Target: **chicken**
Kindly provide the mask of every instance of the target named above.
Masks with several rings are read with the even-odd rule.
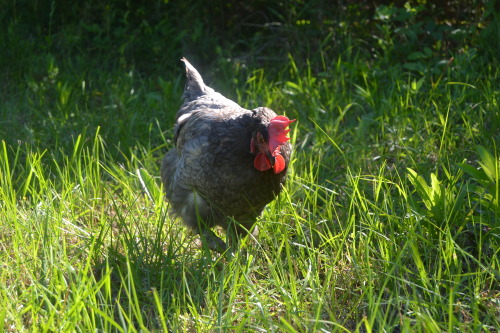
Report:
[[[226,251],[226,244],[212,232],[211,228],[217,225],[237,235],[243,235],[248,231],[252,231],[256,219],[267,205],[280,193],[284,184],[292,148],[286,135],[289,131],[288,125],[295,121],[283,116],[279,116],[269,108],[261,107],[251,110],[245,109],[205,85],[199,72],[183,57],[187,80],[183,96],[184,102],[177,114],[174,130],[174,146],[164,157],[161,168],[161,176],[167,198],[175,216],[180,217],[186,226],[201,234],[202,240],[210,249],[220,252]],[[255,227],[254,235],[258,232]]]

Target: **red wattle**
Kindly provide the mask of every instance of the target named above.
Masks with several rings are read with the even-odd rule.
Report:
[[[285,162],[284,158],[280,155],[277,155],[275,158],[274,171],[275,174],[277,174],[281,172],[285,169]]]
[[[258,153],[254,160],[254,166],[257,170],[261,171],[265,171],[270,169],[271,167],[270,161],[269,160],[265,154],[261,152],[262,153]]]

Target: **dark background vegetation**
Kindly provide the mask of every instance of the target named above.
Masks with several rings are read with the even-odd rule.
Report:
[[[199,1],[52,1],[15,1],[3,9],[0,17],[5,28],[16,33],[2,34],[2,47],[7,54],[2,59],[6,74],[25,72],[24,58],[32,52],[58,54],[60,62],[99,59],[100,63],[95,65],[108,69],[113,68],[134,69],[146,75],[161,71],[168,72],[179,64],[171,60],[185,56],[208,67],[227,58],[234,59],[256,66],[271,66],[284,61],[290,52],[299,61],[317,58],[321,51],[326,52],[326,64],[346,51],[346,46],[355,47],[354,52],[373,59],[383,56],[389,61],[403,62],[414,53],[429,47],[433,55],[451,56],[468,45],[477,45],[478,53],[495,61],[500,51],[498,25],[488,24],[498,20],[498,2],[481,0],[451,1],[299,1]],[[392,41],[400,43],[397,47],[389,47],[383,43]],[[19,36],[22,40],[9,40],[8,36]]]

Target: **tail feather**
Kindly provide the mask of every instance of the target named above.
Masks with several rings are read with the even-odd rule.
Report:
[[[213,92],[213,89],[205,85],[201,76],[197,70],[192,66],[186,58],[182,58],[181,61],[185,63],[186,69],[186,78],[187,78],[183,96],[184,99],[189,100],[193,100],[203,95]]]

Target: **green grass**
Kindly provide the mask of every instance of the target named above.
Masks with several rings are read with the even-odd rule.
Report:
[[[125,40],[129,26],[117,32],[117,45],[123,42],[116,60],[106,43],[108,28],[58,22],[63,28],[37,32],[46,39],[21,38],[26,33],[19,21],[11,20],[0,44],[19,39],[3,57],[5,83],[0,92],[0,328],[9,332],[39,331],[84,332],[186,331],[365,332],[497,332],[500,325],[499,249],[500,193],[500,121],[498,79],[500,70],[485,54],[478,54],[472,40],[452,54],[417,57],[412,66],[403,66],[392,58],[395,51],[388,46],[375,56],[355,48],[364,43],[348,35],[340,35],[345,49],[334,54],[327,39],[322,40],[316,55],[302,59],[304,49],[284,54],[272,67],[250,61],[217,59],[203,69],[213,86],[246,107],[265,105],[296,119],[290,134],[295,148],[287,185],[281,195],[267,207],[259,221],[259,237],[246,237],[232,258],[204,251],[197,244],[197,238],[170,217],[158,176],[161,158],[172,145],[172,124],[181,100],[184,72],[175,49],[153,64],[145,60],[132,66],[127,49],[142,38],[154,49],[158,32],[175,34],[160,23]],[[100,28],[93,55],[81,50],[75,30]],[[386,43],[396,44],[386,22]],[[119,16],[120,10],[111,7],[109,14]],[[301,37],[300,26],[290,38]],[[221,42],[214,37],[203,45]]]

